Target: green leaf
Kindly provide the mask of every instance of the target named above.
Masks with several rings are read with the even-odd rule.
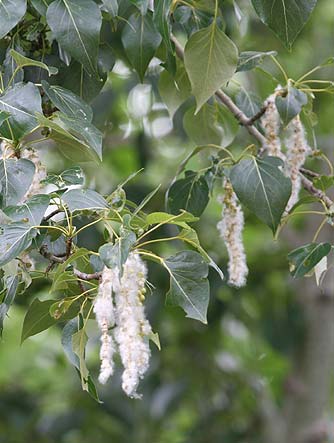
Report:
[[[35,113],[42,113],[41,103],[41,99],[38,88],[30,82],[26,84],[20,83],[16,84],[2,95],[0,95],[0,110],[7,112],[11,114],[9,118],[0,128],[0,134],[9,139],[18,140],[38,126]]]
[[[229,175],[233,188],[242,204],[248,207],[258,218],[269,226],[275,234],[289,198],[291,193],[291,184],[290,179],[286,177],[280,168],[283,166],[283,162],[279,159],[275,157],[267,157],[262,160],[253,157],[250,159],[245,159],[241,161],[231,169]]]
[[[307,104],[307,96],[304,92],[297,89],[289,85],[288,87],[287,94],[283,96],[277,95],[275,100],[276,106],[284,125],[288,125],[291,120],[301,112],[303,106]]]
[[[257,96],[253,93],[243,88],[241,88],[236,95],[235,100],[236,104],[244,113],[248,118],[251,118],[257,114],[260,110],[262,105],[260,100],[258,96]]]
[[[29,199],[23,206],[12,207],[6,208],[6,214],[14,220],[14,222],[9,224],[0,225],[0,266],[2,266],[13,259],[30,246],[33,239],[37,234],[38,230],[33,227],[39,225],[49,204],[49,196],[43,195],[37,195]]]
[[[142,15],[145,15],[147,12],[149,4],[149,1],[147,0],[130,0],[130,2],[136,6],[139,10]]]
[[[49,205],[50,201],[50,197],[47,195],[35,195],[23,204],[19,206],[9,206],[4,209],[4,213],[13,220],[17,222],[23,222],[28,223],[30,227],[37,226],[39,225]]]
[[[78,260],[80,259],[84,259],[89,257],[90,251],[84,248],[76,249],[76,252],[71,255],[65,262],[58,265],[57,269],[53,277],[52,286],[50,292],[67,289],[70,283],[74,281],[77,282],[77,278],[72,271],[66,271],[67,268]]]
[[[303,246],[292,251],[288,255],[288,259],[291,264],[291,273],[294,278],[298,278],[303,276],[309,272],[320,262],[322,258],[328,255],[331,250],[331,245],[328,243],[310,243],[310,244]]]
[[[48,72],[49,76],[54,75],[58,73],[58,69],[54,67],[50,67],[45,64],[45,63],[28,58],[13,49],[12,48],[9,52],[11,57],[15,60],[17,66],[21,68],[27,67],[28,66],[32,66],[40,68],[45,70]]]
[[[178,236],[179,239],[187,243],[197,250],[210,266],[218,273],[222,281],[223,279],[224,281],[224,274],[214,261],[207,253],[203,248],[201,245],[196,232],[194,229],[187,227],[186,229],[182,229]]]
[[[28,223],[20,222],[16,222],[6,225],[0,225],[0,266],[2,266],[9,262],[30,246],[33,238],[37,235],[37,230],[30,227]]]
[[[0,126],[9,118],[11,114],[9,112],[1,111],[0,112]]]
[[[5,283],[6,293],[2,303],[0,305],[0,336],[2,336],[4,321],[8,312],[9,309],[13,302],[15,298],[18,287],[19,280],[17,276],[10,276],[5,279]]]
[[[179,64],[178,63],[176,72],[174,78],[166,69],[161,73],[159,79],[159,92],[162,99],[166,105],[168,109],[170,115],[172,118],[177,110],[181,105],[191,94],[191,88],[187,73],[183,65]]]
[[[333,186],[334,186],[334,176],[332,176],[320,175],[320,176],[313,179],[313,183],[316,188],[319,189],[320,189],[325,192],[328,189]]]
[[[171,31],[170,16],[170,12],[172,0],[156,0],[154,6],[154,13],[153,20],[155,24],[157,29],[160,33],[165,44],[167,48],[170,52],[174,52],[174,50],[170,38]]]
[[[197,105],[196,111],[197,113],[204,103],[222,86],[229,81],[235,72],[238,60],[238,51],[234,43],[219,29],[214,22],[208,27],[200,30],[194,33],[187,42],[185,49],[185,65],[192,87],[192,92],[195,96]]]
[[[101,259],[107,267],[111,268],[118,267],[122,275],[123,266],[127,259],[129,254],[132,247],[136,241],[136,236],[134,232],[125,229],[120,238],[116,240],[115,244],[109,243],[104,245],[100,247],[99,252]]]
[[[14,205],[22,200],[22,199],[28,190],[32,182],[35,171],[35,166],[31,161],[24,159],[4,159],[0,161],[0,179],[1,191],[0,193],[2,201],[1,203],[3,207],[10,205]]]
[[[192,214],[186,212],[182,212],[182,213],[177,215],[171,214],[164,212],[153,212],[155,213],[148,214],[146,218],[146,223],[148,226],[156,224],[173,224],[178,225],[185,228],[185,224],[198,221],[199,219]]]
[[[82,99],[72,92],[58,85],[50,86],[46,81],[42,80],[42,86],[44,91],[49,98],[56,107],[64,114],[69,117],[81,120],[85,120],[92,123],[93,116],[93,112],[90,106]]]
[[[155,28],[153,21],[150,14],[143,16],[139,14],[133,14],[129,19],[127,24],[125,26],[122,35],[122,42],[127,56],[132,66],[138,74],[141,81],[143,81],[147,68],[161,42],[161,37]]]
[[[14,0],[16,1],[8,0],[0,0],[0,39],[6,36],[7,33],[13,28],[14,28],[24,15],[26,11],[27,4],[26,0]]]
[[[188,136],[192,140],[198,145],[215,144],[224,147],[228,146],[234,139],[239,129],[239,125],[233,115],[224,107],[217,104],[213,105],[205,103],[195,116],[195,107],[192,107],[185,113],[183,122],[184,128]]]
[[[54,325],[58,321],[51,317],[49,312],[50,308],[55,301],[56,300],[51,300],[41,301],[36,297],[28,309],[28,310],[25,316],[21,336],[21,344],[29,337],[37,334],[45,330]]]
[[[76,132],[72,134],[67,128],[67,125],[63,123],[64,119],[62,116],[62,120],[59,119],[51,120],[41,115],[37,115],[38,122],[43,127],[51,129],[49,137],[54,140],[58,149],[67,158],[77,163],[89,161],[99,162],[101,158],[101,146],[102,140],[101,133],[96,128],[92,130],[92,135],[90,138],[93,138],[96,132],[96,141],[92,146],[85,140],[89,138],[86,134]],[[88,127],[88,132],[94,127],[87,122],[77,121],[75,128],[79,131],[78,127]],[[69,120],[68,125],[70,126]],[[86,139],[84,137],[85,134]]]
[[[48,184],[52,184],[56,186],[60,189],[70,185],[82,185],[84,182],[84,175],[83,171],[79,166],[75,166],[66,170],[59,174],[49,173],[46,178],[41,183]]]
[[[237,67],[237,72],[248,71],[253,69],[262,64],[265,59],[266,58],[272,56],[276,56],[278,52],[274,51],[263,52],[255,51],[244,51],[239,54],[238,66]]]
[[[30,1],[33,6],[37,11],[40,15],[45,16],[46,14],[48,5],[54,0],[30,0]]]
[[[100,194],[95,191],[88,189],[73,189],[68,191],[63,194],[62,199],[68,206],[70,211],[73,212],[79,210],[101,210],[109,208],[107,201]]]
[[[64,351],[68,359],[71,363],[74,366],[78,369],[80,369],[80,364],[78,356],[74,353],[72,339],[74,334],[76,334],[79,330],[79,323],[78,318],[74,318],[67,323],[64,327],[62,332],[61,341]]]
[[[102,0],[102,5],[103,3],[102,10],[103,10],[111,14],[112,17],[117,17],[118,13],[119,6],[118,5],[118,1],[116,0]]]
[[[209,201],[209,188],[205,178],[192,171],[185,171],[185,178],[177,180],[170,188],[168,192],[168,198],[167,205],[171,214],[178,214],[182,210],[189,212],[196,216],[200,216],[205,209]]]
[[[62,47],[78,61],[83,65],[85,69],[90,75],[97,76],[97,62],[99,41],[99,37],[102,21],[100,9],[94,1],[90,0],[80,0],[80,2],[73,0],[56,0],[50,4],[47,10],[46,18],[54,37]]]
[[[199,253],[192,251],[183,251],[164,260],[163,265],[169,273],[170,277],[170,288],[167,294],[167,303],[170,305],[176,305],[181,306],[189,318],[197,319],[206,324],[207,322],[207,311],[209,300],[209,284],[207,279],[208,271],[208,266]]]
[[[278,37],[288,49],[290,49],[297,36],[309,18],[318,0],[251,0],[254,8],[262,22],[266,24]]]

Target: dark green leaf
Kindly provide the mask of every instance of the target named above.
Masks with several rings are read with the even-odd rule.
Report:
[[[263,63],[263,62],[266,57],[274,56],[278,55],[276,51],[261,52],[255,51],[247,51],[239,53],[239,57],[237,69],[237,72],[246,71],[252,70],[258,66]]]
[[[319,263],[322,258],[328,255],[331,249],[331,245],[328,243],[310,243],[310,244],[303,246],[292,251],[288,255],[288,259],[291,264],[291,273],[294,278],[298,278],[303,276],[312,270],[317,263]]]
[[[290,49],[294,41],[309,18],[318,0],[252,0],[252,3],[259,17],[280,39],[288,49]]]
[[[28,190],[32,182],[35,171],[35,166],[31,161],[24,159],[5,159],[0,161],[0,180],[1,190],[0,194],[2,199],[2,207],[10,205],[14,205],[22,200],[22,199]]]
[[[40,68],[45,70],[49,72],[49,76],[54,75],[58,73],[58,69],[54,67],[50,67],[45,64],[45,63],[35,60],[26,57],[13,49],[11,49],[9,53],[11,57],[15,60],[17,66],[21,68],[21,69],[28,66],[32,66]]]
[[[0,0],[0,40],[19,22],[26,12],[26,8],[27,4],[26,0],[14,0],[16,1],[8,0]]]
[[[29,337],[37,334],[45,330],[54,325],[58,321],[51,317],[49,311],[52,304],[54,304],[55,300],[40,301],[37,297],[29,307],[24,319],[22,331],[21,336],[21,343],[25,341]]]
[[[56,107],[64,114],[69,117],[90,122],[92,121],[93,117],[93,113],[91,107],[79,97],[72,92],[62,87],[56,85],[50,86],[46,81],[42,80],[42,85],[43,89],[49,98]]]
[[[279,113],[284,125],[288,125],[291,120],[301,112],[303,106],[307,104],[307,96],[304,92],[297,89],[289,85],[288,87],[287,94],[283,96],[277,94],[275,102]]]
[[[9,139],[17,140],[21,138],[26,134],[30,132],[38,126],[35,114],[38,113],[42,113],[41,102],[41,98],[38,89],[34,84],[30,83],[25,84],[21,83],[17,83],[2,95],[0,95],[0,110],[8,112],[12,115],[7,120],[0,128],[0,134]]]
[[[170,11],[172,0],[156,0],[154,7],[154,14],[153,19],[157,29],[160,33],[166,46],[170,52],[174,51],[170,38],[171,31],[170,18]]]
[[[34,8],[38,11],[40,15],[45,16],[46,14],[48,5],[54,0],[30,0],[30,1]]]
[[[182,307],[186,313],[187,317],[199,320],[204,323],[207,323],[207,311],[209,300],[209,286],[207,278],[208,272],[208,266],[199,253],[192,251],[182,251],[164,261],[163,265],[168,271],[170,275],[170,288],[167,297],[167,303],[171,305],[177,305]]]
[[[63,201],[67,204],[71,212],[78,210],[101,210],[105,209],[109,207],[107,201],[100,194],[95,191],[88,189],[73,189],[64,193],[62,197]]]
[[[0,225],[0,266],[2,266],[9,262],[30,246],[33,238],[37,235],[37,230],[30,227],[28,223],[20,222],[16,222],[6,225]]]
[[[192,87],[192,91],[196,99],[197,106],[196,111],[197,113],[202,105],[222,86],[231,79],[236,69],[238,58],[238,50],[234,44],[218,27],[214,22],[213,24],[206,28],[198,31],[193,34],[188,41],[185,48],[185,65]]]
[[[17,291],[19,280],[17,276],[8,276],[5,281],[6,293],[3,301],[0,305],[0,337],[2,334],[4,322],[5,319],[9,309],[13,302]]]
[[[97,64],[99,37],[102,21],[100,9],[94,1],[90,0],[80,0],[80,2],[73,0],[56,0],[50,4],[47,10],[46,18],[54,37],[67,52],[83,65],[89,74],[97,77]]]
[[[170,188],[168,192],[168,208],[172,214],[178,214],[180,210],[184,210],[196,216],[200,216],[205,209],[209,201],[209,188],[205,178],[192,171],[187,171],[185,174],[185,178],[177,180]]]
[[[256,216],[270,227],[275,234],[283,213],[285,209],[291,193],[291,184],[290,179],[286,177],[280,168],[283,166],[283,162],[279,159],[275,157],[268,157],[262,160],[254,158],[241,160],[237,165],[232,168],[229,175],[233,188],[241,202],[251,210]]]
[[[124,28],[122,35],[122,42],[127,56],[132,66],[137,72],[142,82],[149,64],[161,42],[161,37],[155,28],[153,21],[150,14],[143,16],[139,14],[134,14],[129,18],[128,22]]]

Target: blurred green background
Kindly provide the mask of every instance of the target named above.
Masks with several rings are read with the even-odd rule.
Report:
[[[257,443],[265,404],[265,392],[268,388],[276,403],[284,402],[285,381],[292,368],[292,360],[304,338],[304,316],[297,299],[298,288],[289,276],[286,252],[305,241],[307,223],[299,218],[279,242],[274,241],[268,228],[246,212],[245,242],[250,272],[247,288],[235,290],[222,283],[214,272],[210,273],[212,292],[207,326],[186,318],[181,310],[164,306],[164,295],[168,287],[167,275],[151,266],[149,279],[156,289],[147,299],[147,312],[155,331],[159,332],[162,349],[160,353],[152,344],[152,359],[150,369],[140,387],[143,400],[129,400],[120,389],[120,364],[113,380],[99,389],[103,404],[98,404],[81,391],[80,382],[63,353],[60,341],[60,331],[56,327],[29,339],[20,347],[20,334],[25,308],[35,296],[47,297],[48,285],[32,285],[27,294],[20,296],[9,314],[0,346],[0,443],[217,443]],[[139,85],[136,75],[118,61],[108,81],[93,103],[96,124],[104,133],[104,164],[98,168],[86,168],[88,186],[97,186],[100,192],[107,193],[134,171],[144,167],[143,172],[126,187],[129,198],[138,202],[161,182],[162,189],[151,202],[151,210],[164,210],[164,191],[175,174],[177,165],[194,146],[187,138],[182,129],[182,117],[190,102],[182,106],[172,121],[160,100],[157,87],[159,72],[158,61],[150,68],[150,84]],[[278,50],[280,63],[286,67],[290,77],[295,78],[334,54],[334,4],[332,0],[320,0],[310,21],[300,35],[291,53],[287,52],[275,37],[256,17],[248,0],[237,0],[244,15],[239,30],[233,24],[233,12],[226,18],[227,32],[231,32],[240,50]],[[220,208],[214,198],[197,227],[203,245],[222,268],[226,269],[227,255],[216,229],[220,216]],[[314,106],[320,120],[316,128],[319,146],[332,160],[333,130],[333,96],[318,95]],[[249,90],[254,90],[263,101],[275,85],[261,71],[236,77]],[[88,348],[88,362],[93,374],[98,375],[98,335],[92,326]],[[79,241],[92,248],[97,248],[101,239],[101,233],[91,228]],[[242,130],[232,148],[237,150],[252,142]],[[45,158],[51,169],[61,170],[61,160],[48,154]],[[333,79],[333,67],[319,73],[320,77]],[[196,158],[190,166],[200,168],[203,160]],[[269,63],[264,67],[279,77],[274,66]],[[174,246],[169,244],[158,251],[167,254]],[[315,167],[322,167],[321,161],[313,163]]]

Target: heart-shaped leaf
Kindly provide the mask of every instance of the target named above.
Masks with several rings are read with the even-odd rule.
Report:
[[[294,278],[302,277],[313,269],[324,257],[328,255],[331,250],[331,245],[328,243],[310,243],[310,244],[303,246],[292,251],[288,255],[288,259],[291,264],[291,273]]]

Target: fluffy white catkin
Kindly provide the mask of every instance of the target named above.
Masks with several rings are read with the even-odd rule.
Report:
[[[299,199],[299,194],[301,187],[301,180],[299,170],[304,164],[307,156],[311,151],[308,145],[303,124],[301,122],[299,116],[296,116],[289,124],[287,128],[287,136],[285,140],[285,143],[287,151],[286,168],[287,172],[290,177],[292,185],[292,192],[286,210],[289,211]]]
[[[139,382],[143,377],[149,366],[150,352],[148,336],[151,332],[151,326],[146,318],[142,298],[145,291],[145,285],[147,274],[147,269],[145,264],[141,259],[139,255],[131,252],[123,268],[123,275],[120,280],[119,288],[115,288],[115,301],[116,327],[114,331],[115,337],[124,369],[122,377],[122,387],[124,391],[129,397],[136,398],[141,398],[137,391]]]
[[[113,357],[115,350],[115,346],[113,338],[109,333],[109,327],[113,326],[115,322],[114,309],[112,296],[113,282],[115,279],[115,272],[109,268],[105,267],[102,272],[101,280],[99,285],[98,294],[94,302],[94,312],[101,334],[101,339],[100,358],[101,362],[99,378],[99,382],[105,384],[113,373],[114,369]]]
[[[32,183],[26,194],[25,198],[29,198],[35,195],[41,193],[43,189],[43,184],[42,186],[41,181],[45,179],[47,175],[46,168],[42,164],[38,152],[32,149],[25,149],[22,153],[22,158],[29,160],[34,163],[35,167],[35,172]]]
[[[268,155],[272,156],[276,156],[285,161],[285,156],[281,150],[281,142],[279,134],[280,128],[280,118],[275,102],[275,100],[277,93],[274,93],[267,98],[265,102],[266,111],[261,120],[261,124],[264,130],[264,135],[266,139],[266,148]]]
[[[244,223],[244,217],[243,212],[237,198],[229,181],[225,178],[224,183],[224,188],[225,192],[223,197],[220,197],[220,201],[223,205],[222,214],[222,219],[217,225],[221,238],[223,239],[227,249],[229,257],[228,268],[229,278],[228,283],[237,287],[245,286],[248,273],[248,269],[246,261],[246,256],[243,243],[242,234]]]

